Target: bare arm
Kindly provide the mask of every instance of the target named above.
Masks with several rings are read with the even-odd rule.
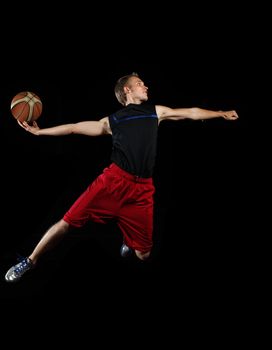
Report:
[[[235,110],[225,111],[213,111],[195,107],[193,108],[177,108],[175,109],[160,105],[156,105],[156,110],[159,120],[159,121],[166,120],[179,120],[186,119],[201,120],[208,119],[217,118],[221,117],[228,120],[235,120],[239,117]]]
[[[48,128],[40,129],[37,123],[34,121],[32,126],[26,122],[22,122],[18,121],[19,125],[27,131],[35,135],[39,136],[43,135],[52,136],[60,136],[72,134],[78,134],[90,136],[98,136],[107,134],[111,134],[111,132],[108,117],[105,117],[98,121],[87,121],[75,123],[61,125],[53,127]]]

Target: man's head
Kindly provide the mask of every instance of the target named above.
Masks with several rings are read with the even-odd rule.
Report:
[[[137,73],[133,72],[134,73],[119,78],[116,84],[114,89],[115,95],[119,103],[125,106],[130,103],[134,103],[139,104],[145,101],[147,101],[148,98],[147,93],[148,88],[144,85],[144,83],[139,77]]]

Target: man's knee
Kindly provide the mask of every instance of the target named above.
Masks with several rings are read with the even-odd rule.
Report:
[[[62,219],[60,220],[55,224],[59,231],[63,232],[64,233],[68,232],[70,230],[71,226],[70,224],[65,221],[65,220]]]
[[[135,250],[135,253],[138,258],[143,261],[147,260],[148,259],[150,255],[150,251],[146,252],[141,252],[137,250]]]

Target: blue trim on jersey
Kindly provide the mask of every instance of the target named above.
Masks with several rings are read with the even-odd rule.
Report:
[[[119,119],[114,116],[113,117],[114,121],[117,123],[124,121],[135,119],[150,118],[157,118],[157,115],[156,114],[152,114],[150,115],[143,115],[133,116],[123,117]]]

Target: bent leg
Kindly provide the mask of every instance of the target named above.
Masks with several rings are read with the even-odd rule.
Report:
[[[127,205],[123,207],[118,221],[118,225],[123,235],[123,240],[125,245],[130,248],[134,250],[137,257],[142,260],[146,260],[149,256],[153,245],[153,207],[152,203],[149,205],[142,205],[137,206],[133,204],[131,205]]]
[[[34,249],[29,258],[32,262],[35,265],[40,256],[44,254],[46,252],[50,250],[63,238],[65,234],[69,231],[70,225],[62,219],[49,228]]]
[[[147,260],[148,259],[150,255],[150,251],[146,252],[144,252],[144,253],[137,250],[135,250],[135,253],[138,258],[143,261]]]

